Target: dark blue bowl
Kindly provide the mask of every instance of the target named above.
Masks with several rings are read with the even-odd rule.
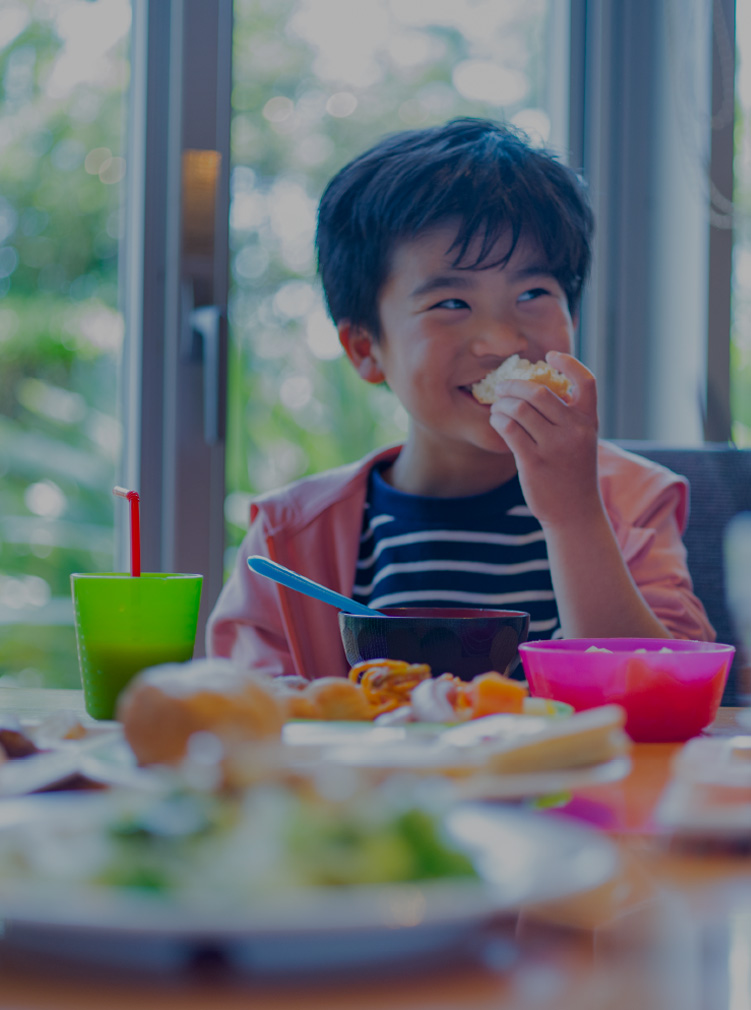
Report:
[[[383,608],[381,617],[340,612],[339,623],[345,654],[351,667],[365,660],[386,658],[430,665],[434,677],[447,672],[466,680],[491,670],[505,674],[518,655],[518,646],[527,639],[530,614],[516,611],[440,608],[404,608]]]

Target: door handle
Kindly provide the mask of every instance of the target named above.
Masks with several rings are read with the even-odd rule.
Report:
[[[199,341],[193,341],[194,350],[192,355],[203,362],[203,417],[204,439],[207,445],[214,446],[224,439],[225,429],[225,420],[219,389],[221,362],[223,349],[223,333],[225,314],[223,308],[214,304],[191,309],[188,319],[190,329]]]

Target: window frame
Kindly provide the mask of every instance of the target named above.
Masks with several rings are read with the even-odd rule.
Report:
[[[126,345],[122,374],[122,397],[125,419],[123,469],[126,481],[141,493],[142,570],[204,573],[204,581],[195,655],[202,655],[205,622],[223,583],[224,509],[224,416],[226,408],[226,318],[228,285],[229,173],[232,18],[232,0],[133,0],[133,81],[131,90],[129,180],[126,197],[127,229],[123,285]],[[213,232],[210,248],[197,254],[189,245],[183,207],[185,151],[219,152],[219,167],[213,190]],[[210,359],[192,324],[191,310],[200,306],[214,306],[219,325],[209,388],[205,379]],[[126,566],[127,539],[122,519],[118,517],[118,560]],[[205,415],[212,400],[218,422],[207,441]]]
[[[601,431],[604,437],[664,441],[682,445],[730,441],[730,329],[733,222],[717,214],[711,203],[712,192],[732,197],[733,159],[733,122],[713,123],[714,111],[722,104],[734,108],[735,46],[735,0],[715,0],[676,28],[680,5],[673,0],[629,0],[629,4],[601,3],[597,0],[571,0],[571,35],[570,146],[572,166],[582,169],[591,191],[597,226],[593,274],[582,304],[579,352],[599,378]],[[685,146],[676,99],[679,71],[689,65],[700,100],[689,127],[696,133],[706,168],[691,181],[682,163]]]

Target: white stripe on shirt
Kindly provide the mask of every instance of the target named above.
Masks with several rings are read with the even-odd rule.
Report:
[[[375,585],[384,578],[392,575],[414,572],[441,571],[471,572],[476,574],[497,575],[515,575],[532,571],[549,571],[549,561],[545,558],[516,563],[500,564],[455,560],[420,561],[388,564],[383,567],[369,584],[356,583],[352,591],[361,594],[371,594]]]
[[[530,621],[528,632],[530,633],[542,633],[557,628],[558,624],[558,616],[548,620]],[[557,637],[563,637],[561,630],[561,634]]]
[[[361,539],[364,539],[371,535],[376,528],[386,523],[394,521],[394,517],[386,514],[382,514],[373,517],[369,522],[367,528],[362,531]]]
[[[555,599],[553,591],[527,591],[498,594],[489,594],[436,590],[418,590],[420,591],[393,593],[371,599],[368,605],[375,609],[410,604],[417,601],[442,600],[492,607],[514,603],[551,600]]]
[[[361,559],[357,563],[358,568],[367,567],[373,563],[384,549],[397,546],[435,541],[440,542],[491,544],[505,546],[521,546],[545,540],[545,533],[540,529],[528,534],[515,535],[485,532],[445,530],[425,530],[393,537],[386,537],[380,540],[371,556]]]

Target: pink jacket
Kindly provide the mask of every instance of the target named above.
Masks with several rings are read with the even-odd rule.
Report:
[[[352,595],[368,474],[375,462],[396,457],[399,446],[381,450],[358,462],[300,480],[287,487],[255,499],[251,506],[251,526],[239,549],[235,567],[221,593],[207,625],[207,654],[234,658],[247,667],[278,675],[295,673],[310,679],[326,676],[346,676],[348,668],[341,644],[336,609],[281,586],[248,570],[246,557],[256,554],[266,556],[345,595]],[[681,536],[688,519],[688,485],[685,479],[641,457],[601,441],[599,448],[599,476],[603,499],[622,552],[634,580],[651,609],[676,638],[714,640],[714,632],[698,599],[694,596]]]

